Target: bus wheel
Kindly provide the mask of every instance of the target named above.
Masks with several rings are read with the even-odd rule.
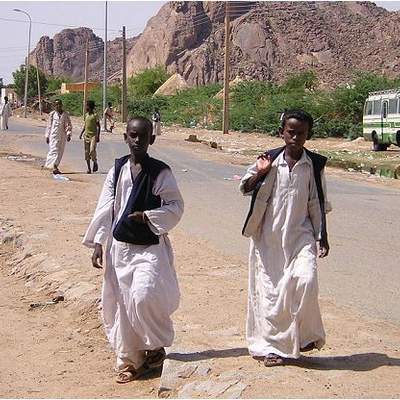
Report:
[[[382,144],[378,142],[378,139],[376,134],[375,131],[372,135],[373,145],[373,151],[386,151],[388,147],[388,145],[386,144]]]

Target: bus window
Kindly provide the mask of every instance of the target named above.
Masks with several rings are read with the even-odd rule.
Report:
[[[390,99],[389,101],[388,114],[396,114],[397,112],[397,107],[398,99],[396,98],[394,99]]]
[[[387,117],[388,106],[388,102],[386,101],[384,101],[383,104],[382,117],[385,118]]]
[[[376,115],[381,115],[381,100],[374,100],[373,103],[373,114]]]
[[[373,102],[371,101],[367,101],[365,107],[365,115],[372,115],[373,107]]]

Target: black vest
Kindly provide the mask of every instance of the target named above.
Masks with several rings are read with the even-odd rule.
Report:
[[[306,153],[310,158],[312,162],[315,180],[319,201],[321,212],[321,240],[327,240],[327,229],[325,207],[325,202],[323,190],[322,186],[321,173],[325,166],[327,161],[327,158],[317,153],[312,152],[306,149],[304,149]],[[265,175],[257,184],[253,192],[249,212],[246,219],[244,226],[242,230],[242,234],[244,233],[245,229],[250,218],[253,212],[255,201],[259,190],[265,178]],[[271,156],[271,161],[273,162],[285,148],[285,146],[273,149],[265,152],[264,154]]]
[[[139,245],[151,245],[159,243],[159,238],[150,229],[147,224],[138,223],[128,218],[128,215],[136,211],[143,211],[155,209],[161,207],[161,200],[160,196],[155,196],[152,191],[154,183],[160,172],[170,166],[161,161],[150,157],[147,154],[141,164],[141,171],[133,182],[132,190],[126,206],[113,231],[113,237],[118,241]],[[122,166],[130,159],[130,154],[121,158],[115,160],[114,181],[114,196],[115,198],[116,187]]]

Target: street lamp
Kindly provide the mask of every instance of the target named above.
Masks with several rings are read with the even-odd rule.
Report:
[[[24,103],[24,118],[27,118],[27,102],[28,82],[28,72],[30,63],[29,62],[30,49],[31,33],[31,25],[32,21],[30,15],[26,12],[22,10],[18,9],[13,9],[13,11],[22,13],[28,16],[29,20],[29,26],[28,45],[28,49],[26,61],[26,67],[25,82]]]

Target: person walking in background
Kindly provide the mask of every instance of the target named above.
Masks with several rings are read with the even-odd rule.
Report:
[[[12,114],[12,110],[10,105],[8,101],[8,97],[6,95],[4,98],[4,103],[0,104],[0,130],[8,130],[8,120],[9,118]]]
[[[114,118],[114,114],[111,102],[108,102],[108,105],[104,111],[104,130],[111,133],[114,128],[115,122]],[[109,123],[110,128],[108,129],[107,127],[107,123]]]
[[[158,108],[157,107],[152,115],[153,133],[154,136],[158,136],[161,135],[161,116]]]
[[[53,170],[53,174],[60,174],[61,172],[58,168],[64,153],[66,142],[71,141],[72,129],[72,124],[68,113],[63,110],[62,100],[58,99],[54,103],[55,110],[50,112],[46,129],[45,134],[46,143],[49,145],[49,149],[44,167]]]
[[[90,161],[92,161],[93,165],[93,172],[97,172],[98,170],[97,154],[96,147],[97,149],[97,144],[100,140],[100,123],[97,115],[94,110],[95,110],[95,101],[89,100],[86,104],[86,108],[85,121],[84,126],[80,135],[80,140],[84,134],[84,146],[85,158],[87,165],[87,173],[91,174],[92,171]]]

